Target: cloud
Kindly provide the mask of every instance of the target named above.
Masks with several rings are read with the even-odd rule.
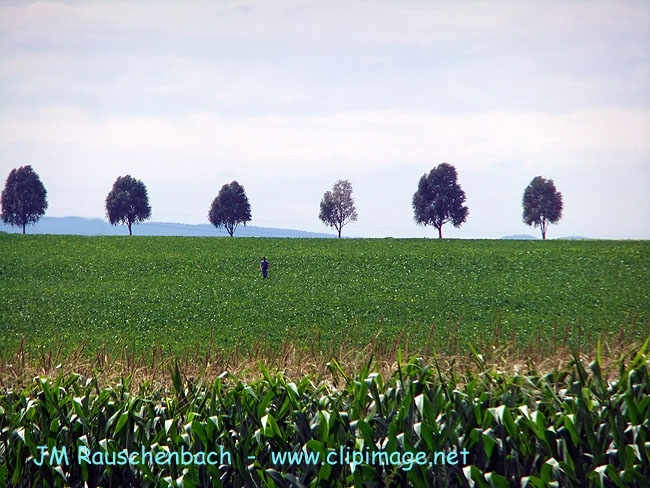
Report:
[[[635,2],[438,2],[338,1],[321,3],[288,0],[251,3],[234,1],[214,2],[38,2],[0,6],[0,90],[5,93],[5,106],[75,105],[100,115],[183,115],[201,111],[242,116],[279,113],[334,113],[343,111],[420,109],[439,112],[538,111],[560,112],[602,106],[650,107],[650,68],[646,47],[650,42],[650,4]]]
[[[260,2],[226,1],[217,3],[208,1],[184,2],[43,2],[1,6],[0,11],[0,28],[5,38],[15,41],[30,41],[71,42],[99,36],[106,32],[147,32],[162,36],[183,34],[258,39],[278,39],[313,41],[321,39],[367,42],[436,42],[461,38],[468,39],[552,39],[559,43],[571,38],[647,34],[650,23],[650,7],[642,2],[578,1],[563,2],[555,1],[541,3],[537,1],[455,2],[340,0],[325,2],[279,0]]]
[[[290,116],[274,115],[236,119],[229,119],[210,113],[194,113],[175,119],[148,117],[128,117],[97,120],[90,114],[71,107],[51,107],[31,113],[7,112],[0,115],[0,144],[7,145],[23,142],[77,145],[103,151],[110,147],[112,151],[174,155],[178,160],[218,158],[225,161],[255,166],[269,164],[285,167],[328,164],[333,166],[370,168],[398,163],[417,165],[434,161],[450,160],[472,167],[482,167],[513,158],[535,166],[551,155],[557,164],[591,167],[614,164],[635,164],[650,157],[650,111],[613,108],[575,111],[567,114],[490,112],[460,115],[387,111],[344,112],[323,116]]]

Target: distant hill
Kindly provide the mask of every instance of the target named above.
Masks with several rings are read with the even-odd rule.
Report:
[[[26,232],[30,234],[58,234],[81,235],[128,235],[128,230],[125,225],[114,226],[103,220],[98,218],[66,217],[43,217],[35,225],[27,227]],[[218,230],[210,224],[189,224],[162,222],[146,222],[133,226],[133,234],[148,236],[229,236],[223,228]],[[272,228],[252,226],[240,226],[235,233],[235,237],[257,237],[330,238],[337,237],[332,234],[318,233],[289,229]],[[11,233],[19,233],[22,229],[0,223],[0,231]]]
[[[501,237],[502,240],[539,240],[539,238],[535,236],[529,235],[510,235]],[[549,238],[549,240],[591,240],[591,238],[580,236],[564,236],[566,237]]]
[[[538,238],[534,236],[530,235],[507,235],[509,236],[505,236],[501,237],[501,239],[506,240],[537,240]]]

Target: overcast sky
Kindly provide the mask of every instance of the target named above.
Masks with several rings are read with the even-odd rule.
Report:
[[[339,179],[351,180],[360,219],[342,232],[350,236],[437,236],[436,230],[415,225],[411,200],[421,176],[443,161],[455,165],[469,205],[469,220],[460,228],[444,227],[448,237],[496,238],[511,234],[540,234],[522,223],[521,197],[527,184],[537,175],[553,179],[564,198],[564,218],[549,230],[548,237],[650,238],[650,3],[646,1],[368,1],[142,1],[0,2],[0,177],[3,182],[12,168],[30,163],[48,189],[48,216],[104,217],[104,200],[117,176],[131,174],[147,185],[154,221],[206,223],[209,206],[223,184],[236,180],[244,186],[252,206],[253,225],[327,231],[318,218],[320,198]]]

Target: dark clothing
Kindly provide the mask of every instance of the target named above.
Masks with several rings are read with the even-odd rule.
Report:
[[[269,265],[268,261],[264,260],[262,260],[260,264],[260,268],[262,272],[263,278],[267,278],[268,274]]]

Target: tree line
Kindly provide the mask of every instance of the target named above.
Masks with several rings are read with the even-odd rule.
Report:
[[[466,196],[459,183],[456,168],[449,163],[442,163],[420,178],[412,203],[415,222],[420,225],[433,227],[438,230],[438,237],[442,238],[442,227],[449,223],[458,229],[467,219],[470,211],[465,204]],[[1,219],[10,225],[21,227],[24,235],[26,225],[36,223],[48,207],[46,189],[38,176],[29,164],[12,170],[7,179],[1,197]],[[151,218],[151,210],[146,187],[142,181],[127,175],[117,178],[105,200],[106,216],[112,225],[125,224],[132,236],[132,225]],[[563,208],[562,194],[556,190],[553,180],[536,176],[525,189],[522,200],[524,224],[540,228],[544,240],[549,225],[560,220]],[[243,186],[235,180],[228,184],[224,184],[210,206],[207,219],[217,228],[223,227],[232,238],[239,225],[246,225],[251,219],[251,208]],[[335,229],[340,239],[344,225],[359,219],[352,194],[352,184],[347,180],[338,180],[331,189],[325,192],[320,203],[319,219],[326,225]]]

